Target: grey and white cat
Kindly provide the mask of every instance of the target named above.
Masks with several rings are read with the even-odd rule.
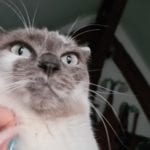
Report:
[[[89,78],[87,68],[87,61],[90,54],[90,49],[87,47],[81,47],[77,45],[75,41],[56,32],[50,32],[46,29],[37,29],[33,28],[31,29],[19,29],[7,32],[0,33],[0,105],[10,108],[15,112],[17,119],[17,127],[11,129],[0,135],[0,143],[5,136],[10,132],[14,132],[18,134],[18,142],[16,145],[15,150],[99,150],[95,140],[91,125],[90,117],[90,103],[88,98]]]

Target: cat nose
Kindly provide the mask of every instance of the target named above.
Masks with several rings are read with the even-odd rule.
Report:
[[[49,76],[60,69],[60,63],[56,56],[50,53],[44,53],[46,54],[42,54],[39,59],[39,62],[38,66]]]

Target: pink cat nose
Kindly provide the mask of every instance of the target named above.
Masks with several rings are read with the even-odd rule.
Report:
[[[39,64],[38,65],[44,72],[45,73],[49,76],[60,69],[60,63],[57,57],[57,56],[54,55],[50,53],[44,53],[46,54],[42,54],[39,59]]]

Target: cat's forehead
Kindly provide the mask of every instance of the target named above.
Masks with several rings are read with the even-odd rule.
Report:
[[[42,46],[46,48],[47,49],[55,48],[56,49],[60,47],[78,47],[76,43],[71,38],[64,36],[60,34],[56,31],[49,31],[46,29],[34,29],[34,28],[29,30],[25,29],[20,29],[14,30],[10,32],[9,32],[5,35],[4,39],[7,39],[7,42],[11,42],[20,41],[25,42],[33,46]]]

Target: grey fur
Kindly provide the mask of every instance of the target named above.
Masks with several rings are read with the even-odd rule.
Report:
[[[20,29],[11,31],[4,34],[0,34],[0,45],[1,53],[3,49],[10,49],[11,43],[22,42],[27,43],[34,51],[32,57],[29,59],[22,59],[18,60],[13,64],[13,68],[12,75],[14,76],[13,80],[18,81],[25,79],[31,80],[23,87],[13,92],[21,92],[23,90],[29,94],[30,96],[29,106],[36,112],[40,114],[50,114],[50,116],[57,116],[68,115],[72,113],[76,113],[77,108],[76,104],[72,101],[71,96],[73,91],[80,83],[84,83],[82,88],[88,89],[89,75],[88,77],[87,64],[88,52],[83,51],[76,43],[76,42],[72,40],[67,37],[65,38],[61,36],[56,32],[50,32],[45,29],[39,30],[41,29],[31,29],[32,32],[28,32],[24,29]],[[48,77],[38,65],[41,54],[49,53],[53,55],[57,58],[60,63],[59,69]],[[79,65],[71,67],[66,66],[60,61],[60,57],[67,52],[76,52],[79,57]],[[13,82],[15,81],[10,81]]]

